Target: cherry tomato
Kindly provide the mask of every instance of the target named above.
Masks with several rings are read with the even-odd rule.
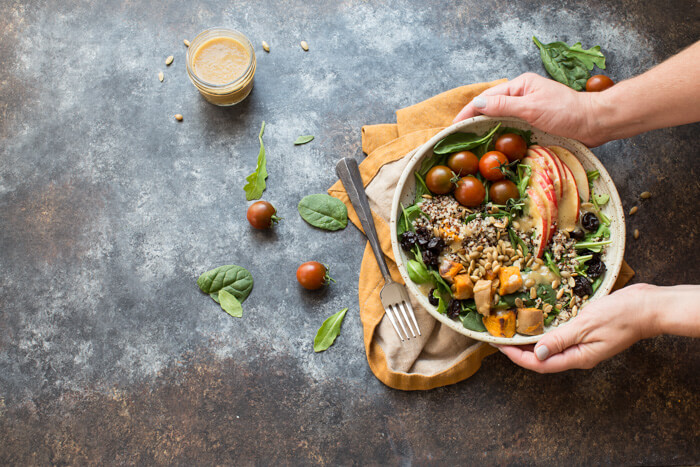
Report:
[[[469,207],[475,207],[480,205],[484,201],[486,192],[483,183],[475,177],[470,175],[459,180],[456,187],[454,195],[458,202],[464,206]]]
[[[508,164],[508,159],[505,154],[499,151],[490,151],[483,155],[479,162],[479,168],[482,176],[488,180],[493,181],[503,179],[506,175],[500,170],[500,166]]]
[[[600,92],[605,90],[613,86],[614,82],[608,77],[604,75],[595,75],[587,80],[586,85],[586,92]]]
[[[508,199],[519,199],[519,192],[516,185],[511,180],[499,180],[492,184],[489,189],[489,197],[495,204],[505,205]]]
[[[280,218],[276,216],[276,210],[273,205],[266,201],[257,201],[250,206],[247,211],[247,218],[252,227],[259,229],[269,229],[273,224],[278,222]]]
[[[523,159],[527,151],[527,146],[525,140],[519,135],[512,133],[507,133],[502,135],[496,140],[495,149],[505,154],[509,161],[519,160]]]
[[[428,188],[433,194],[446,194],[450,192],[454,189],[454,185],[452,181],[454,174],[447,166],[438,165],[430,169],[426,176],[425,181]]]
[[[479,159],[475,154],[469,151],[460,151],[449,156],[447,163],[450,169],[458,175],[463,176],[476,174],[479,169]]]
[[[296,275],[297,279],[300,285],[306,289],[311,290],[315,290],[320,288],[327,284],[331,279],[328,275],[327,268],[321,263],[314,261],[310,261],[302,264],[297,268]]]

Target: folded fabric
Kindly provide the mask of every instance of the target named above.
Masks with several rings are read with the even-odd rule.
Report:
[[[390,387],[403,390],[424,390],[455,383],[467,378],[478,370],[483,359],[496,351],[493,347],[460,334],[444,326],[416,302],[412,302],[422,335],[402,343],[388,320],[384,320],[384,310],[378,297],[384,282],[371,249],[368,243],[362,260],[359,283],[360,316],[363,326],[365,350],[370,368],[377,378]],[[451,125],[453,119],[460,109],[483,91],[506,80],[468,85],[445,92],[420,103],[397,111],[397,124],[368,125],[362,128],[362,149],[369,155],[360,165],[360,171],[367,194],[383,252],[387,258],[390,271],[396,281],[403,282],[396,267],[391,246],[389,223],[391,204],[398,179],[414,151],[445,127]],[[339,180],[328,191],[346,204],[350,221],[362,231],[361,225],[342,184]],[[622,287],[635,273],[624,263],[615,287]]]

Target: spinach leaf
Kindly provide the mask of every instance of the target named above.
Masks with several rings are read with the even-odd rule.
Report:
[[[481,315],[475,311],[469,311],[462,319],[462,323],[465,328],[475,331],[480,332],[485,332],[486,328],[483,323],[483,320]]]
[[[257,160],[256,170],[246,178],[248,183],[243,187],[248,201],[259,199],[266,187],[266,183],[265,181],[268,175],[266,168],[266,162],[265,149],[262,138],[263,134],[264,134],[265,122],[263,121],[259,136],[260,148]]]
[[[554,314],[550,313],[544,320],[544,325],[547,326],[556,318],[556,314]]]
[[[402,212],[401,217],[398,222],[397,229],[397,234],[400,235],[405,232],[409,230],[414,230],[412,223],[417,218],[422,215],[426,217],[428,216],[416,204],[404,209],[402,205]]]
[[[597,291],[597,290],[600,286],[602,284],[603,278],[605,276],[599,276],[592,284],[592,288],[593,292]]]
[[[427,173],[432,167],[436,165],[440,165],[444,163],[445,156],[437,153],[434,153],[433,155],[425,159],[424,159],[418,172],[417,172],[420,176],[424,178]]]
[[[319,329],[314,339],[314,352],[320,352],[324,351],[330,347],[340,333],[341,326],[348,308],[345,308],[331,316],[325,320]]]
[[[507,304],[507,308],[512,308],[516,307],[515,302],[516,298],[520,298],[524,306],[532,306],[535,302],[530,298],[529,293],[525,292],[521,292],[519,293],[509,294],[501,297],[501,300]]]
[[[464,150],[469,150],[481,145],[491,140],[501,124],[499,122],[497,125],[484,135],[478,135],[474,133],[454,133],[448,136],[437,143],[432,151],[436,154],[442,155]]]
[[[606,69],[605,57],[602,53],[599,46],[595,46],[587,50],[583,49],[581,42],[577,42],[562,53],[568,57],[573,57],[577,58],[585,64],[589,71],[593,69],[594,65],[602,69]]]
[[[432,281],[434,286],[440,293],[445,295],[452,296],[452,292],[449,285],[445,281],[440,275],[438,271],[431,269],[428,270],[432,277]]]
[[[244,268],[236,265],[224,265],[211,270],[204,273],[198,278],[197,283],[202,292],[209,294],[219,304],[219,291],[224,290],[235,297],[241,303],[248,297],[253,287],[253,278],[250,272]]]
[[[437,290],[433,293],[434,298],[435,297],[439,299],[438,300],[437,312],[441,314],[445,314],[447,309],[447,304],[442,295],[442,294],[438,293]]]
[[[407,268],[408,274],[411,280],[417,284],[421,284],[427,282],[431,280],[431,275],[426,268],[424,264],[415,260],[409,260],[407,263]]]
[[[571,48],[565,42],[554,42],[547,44],[543,44],[533,36],[533,41],[540,50],[541,59],[546,70],[553,79],[578,91],[585,89],[586,82],[590,76],[589,70],[585,62],[580,59],[578,50],[567,55]]]
[[[414,204],[423,200],[422,195],[426,194],[430,194],[430,191],[427,186],[422,176],[417,172],[413,172],[416,179],[416,193],[415,195]]]
[[[218,297],[220,301],[221,308],[228,313],[231,317],[242,317],[243,310],[241,305],[239,301],[235,297],[235,296],[228,292],[224,288],[218,292]]]
[[[313,194],[302,198],[298,205],[298,211],[303,219],[312,226],[327,230],[333,231],[343,229],[348,225],[347,209],[344,203],[338,199],[326,194]]]
[[[302,135],[304,136],[300,136],[294,141],[294,145],[302,145],[310,142],[314,139],[314,135]]]
[[[550,284],[540,284],[537,288],[537,296],[542,299],[543,302],[551,305],[554,307],[556,304],[556,293],[553,289]]]
[[[476,312],[477,310],[476,305],[474,299],[463,299],[465,300],[460,300],[460,304],[462,311],[462,313],[467,313],[471,311],[472,311]]]

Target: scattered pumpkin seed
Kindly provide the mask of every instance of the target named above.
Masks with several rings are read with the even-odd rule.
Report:
[[[177,121],[181,121],[183,120],[183,116],[181,114],[177,114],[174,116]]]
[[[554,279],[551,285],[553,289],[557,289],[561,284],[561,281],[558,279]],[[562,290],[564,290],[563,288]]]
[[[634,239],[638,239],[640,235],[640,233],[638,229],[635,229],[633,233],[633,235]]]
[[[309,46],[307,42],[303,40],[300,43],[301,47],[304,51],[308,51],[309,50]]]
[[[167,57],[165,62],[166,66],[167,66],[171,65],[174,59],[174,56],[170,55],[172,56]]]
[[[633,215],[638,211],[638,207],[636,206],[635,206],[631,208],[629,212],[629,215]]]
[[[158,75],[159,81],[162,82],[163,82],[164,78],[164,76],[163,72],[159,72]]]
[[[547,314],[551,312],[553,307],[552,306],[551,304],[545,304],[543,308],[544,313]]]
[[[183,42],[186,47],[189,47],[190,45],[190,41],[186,39],[184,39]]]
[[[640,194],[640,198],[643,199],[648,199],[653,195],[650,192],[646,191]]]
[[[534,300],[537,298],[537,292],[535,288],[536,287],[531,287],[530,290],[530,297],[533,301]]]
[[[572,309],[571,312],[572,317],[573,317],[577,316],[578,312],[578,306],[575,305]]]
[[[270,52],[270,48],[269,44],[265,41],[262,41],[262,44],[263,50],[269,53]]]
[[[568,281],[568,285],[572,288],[575,287],[576,284],[574,279],[573,277],[569,277]]]
[[[562,298],[563,295],[565,290],[562,288],[561,290],[560,288],[556,295],[556,299],[558,300]]]
[[[563,270],[560,273],[561,277],[569,279],[567,278],[571,277],[571,273],[569,271]]]

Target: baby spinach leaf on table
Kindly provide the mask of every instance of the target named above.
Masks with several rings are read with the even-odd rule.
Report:
[[[543,64],[546,70],[553,79],[578,91],[585,89],[586,82],[590,77],[589,70],[584,62],[578,57],[578,53],[567,55],[567,53],[570,49],[566,43],[558,41],[547,44],[543,44],[533,36],[533,41],[540,50],[540,56]]]
[[[562,53],[568,57],[574,57],[583,62],[589,71],[593,69],[594,65],[602,69],[606,69],[605,58],[601,51],[600,46],[595,46],[587,50],[583,49],[581,42],[577,42]]]
[[[265,122],[263,121],[259,136],[260,148],[257,160],[256,170],[246,178],[247,184],[243,187],[248,201],[259,199],[266,187],[266,183],[265,181],[267,177],[265,148],[263,142],[262,137],[264,133],[265,126]]]
[[[482,317],[479,313],[474,311],[469,311],[462,319],[462,323],[465,328],[475,331],[480,332],[484,332],[487,330],[483,323]]]
[[[239,301],[235,297],[235,296],[228,292],[224,288],[218,292],[219,302],[223,310],[233,317],[242,317],[243,310],[241,305]]]
[[[211,270],[204,273],[198,278],[197,283],[202,292],[209,294],[219,304],[219,294],[220,290],[225,290],[236,298],[239,302],[243,302],[249,295],[253,287],[253,278],[250,272],[241,266],[233,265],[224,265]]]
[[[314,352],[320,352],[324,351],[330,347],[340,333],[341,326],[348,308],[345,308],[340,311],[327,318],[319,329],[314,339]]]
[[[473,149],[491,140],[501,124],[499,122],[497,125],[484,135],[478,135],[474,133],[454,133],[439,141],[435,146],[433,150],[434,153],[440,155],[449,154],[454,152]]]
[[[302,145],[310,142],[314,139],[314,135],[302,135],[304,136],[300,136],[294,141],[294,145]]]
[[[302,198],[298,205],[298,211],[303,219],[312,226],[327,230],[333,231],[343,229],[348,225],[347,209],[344,203],[338,199],[326,194],[313,194]]]

